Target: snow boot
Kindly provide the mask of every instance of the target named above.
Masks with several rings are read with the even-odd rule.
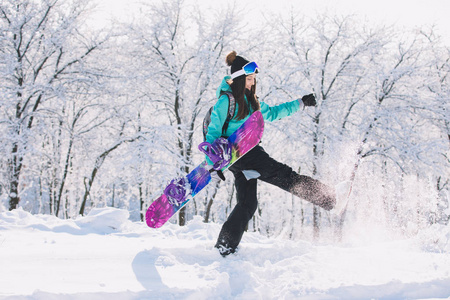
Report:
[[[237,248],[230,247],[228,243],[224,240],[223,239],[219,241],[218,241],[215,246],[219,251],[220,254],[224,257],[237,252]]]

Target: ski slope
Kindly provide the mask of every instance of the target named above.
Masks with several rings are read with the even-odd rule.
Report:
[[[0,299],[107,299],[111,300],[136,299],[450,299],[450,227],[441,225],[430,228],[409,239],[371,241],[366,238],[364,242],[354,239],[340,244],[330,243],[314,244],[306,241],[264,237],[257,233],[246,233],[237,254],[222,258],[213,247],[220,229],[220,224],[204,224],[198,216],[185,227],[168,224],[157,230],[148,228],[144,223],[128,221],[128,211],[110,208],[92,209],[88,216],[72,220],[63,220],[47,215],[32,215],[22,210],[0,213]]]

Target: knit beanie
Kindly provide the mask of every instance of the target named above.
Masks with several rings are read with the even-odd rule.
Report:
[[[227,65],[231,67],[231,74],[232,74],[242,69],[249,61],[246,59],[242,57],[237,55],[236,51],[231,51],[226,57],[226,61]]]

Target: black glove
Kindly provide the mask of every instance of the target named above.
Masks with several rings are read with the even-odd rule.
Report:
[[[304,106],[316,106],[317,103],[314,95],[312,94],[308,94],[310,95],[306,95],[302,97],[302,100],[304,104]]]

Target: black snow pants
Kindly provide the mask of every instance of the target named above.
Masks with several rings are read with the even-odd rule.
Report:
[[[334,207],[336,202],[334,189],[308,176],[300,175],[294,171],[288,166],[278,162],[269,156],[261,146],[257,146],[237,161],[229,170],[234,174],[235,180],[235,186],[237,193],[237,203],[222,228],[217,241],[216,247],[224,247],[234,251],[240,242],[243,234],[249,221],[257,209],[257,179],[272,184],[301,198],[321,207],[326,210],[330,210]]]

